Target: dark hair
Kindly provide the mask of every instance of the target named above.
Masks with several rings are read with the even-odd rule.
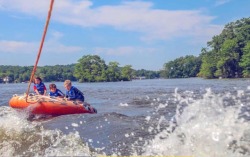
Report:
[[[56,88],[56,85],[52,83],[52,84],[49,85],[50,90],[51,89]]]
[[[39,77],[34,78],[40,80],[41,83],[42,81],[43,80]]]

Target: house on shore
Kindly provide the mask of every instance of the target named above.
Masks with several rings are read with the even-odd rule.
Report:
[[[10,82],[10,78],[11,77],[7,76],[3,78],[3,82],[5,83],[9,83]]]

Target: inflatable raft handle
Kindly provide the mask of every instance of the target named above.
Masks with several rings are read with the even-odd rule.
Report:
[[[33,93],[29,93],[29,96],[35,96],[35,94]]]

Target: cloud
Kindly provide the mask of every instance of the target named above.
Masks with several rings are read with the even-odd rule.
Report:
[[[218,6],[223,5],[231,1],[232,0],[218,0],[215,2],[215,6]]]
[[[67,0],[58,0],[60,1],[55,1],[53,14],[51,19],[68,25],[76,25],[82,27],[94,27],[109,26],[121,31],[129,31],[141,33],[141,40],[147,41],[154,40],[167,40],[182,36],[190,36],[199,38],[203,37],[206,40],[219,33],[222,29],[222,27],[218,25],[212,25],[211,23],[216,17],[206,15],[200,10],[171,10],[153,9],[154,4],[150,2],[136,1],[125,1],[118,5],[106,5],[95,7],[92,1],[88,0],[81,1]],[[17,0],[0,0],[0,6],[4,6],[5,10],[11,11],[15,11],[41,18],[47,16],[49,1]],[[216,3],[221,4],[228,2],[230,0],[221,0]]]
[[[46,52],[44,53],[54,53],[64,55],[62,54],[69,53],[77,53],[83,51],[83,48],[82,47],[74,46],[67,46],[60,43],[56,41],[48,41],[44,49],[45,49]]]
[[[46,40],[43,46],[42,54],[43,53],[50,53],[54,54],[55,53],[59,54],[72,53],[76,53],[82,51],[83,49],[82,47],[74,46],[67,46],[60,43],[59,40],[63,35],[62,33],[53,31],[55,32],[52,32],[52,36],[50,39]],[[0,52],[9,53],[16,53],[20,54],[27,53],[31,53],[36,54],[38,51],[40,44],[40,42],[32,42],[16,41],[0,40]]]
[[[70,46],[62,45],[64,44],[60,43],[60,39],[65,35],[63,33],[56,31],[52,31],[52,37],[49,39],[47,41],[44,49],[46,49],[46,53],[55,53],[60,54],[71,53],[75,53],[83,51],[83,48],[78,46]]]
[[[34,52],[35,48],[36,46],[37,48],[37,43],[33,43],[18,41],[13,41],[1,40],[0,43],[0,52],[11,53],[30,53]]]
[[[14,13],[15,12],[19,12],[35,16],[39,16],[43,15],[48,12],[48,6],[49,1],[39,1],[25,0],[21,1],[17,0],[1,0],[0,3],[0,10],[5,11],[9,11]]]
[[[120,46],[122,47],[110,48],[99,48],[101,47],[94,48],[93,52],[96,54],[102,54],[114,56],[114,55],[117,56],[122,56],[131,54],[135,54],[142,53],[140,54],[147,53],[152,53],[156,51],[156,49],[154,48],[135,47],[129,46]]]
[[[58,40],[64,36],[64,34],[60,32],[56,31],[52,31],[51,35],[52,33],[52,39],[54,40]],[[51,39],[50,38],[50,40],[51,40]]]

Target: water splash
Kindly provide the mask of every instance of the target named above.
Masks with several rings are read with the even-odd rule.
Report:
[[[183,97],[176,90],[174,95],[178,104],[175,117],[175,121],[170,123],[169,127],[164,129],[161,133],[157,134],[153,140],[150,140],[148,144],[145,144],[145,147],[143,155],[149,156],[162,155],[185,156],[201,156],[205,157],[216,156],[226,156],[230,157],[241,156],[250,156],[250,123],[243,118],[238,117],[243,114],[242,107],[241,97],[247,94],[243,91],[238,91],[238,94],[234,95],[229,93],[221,94],[215,94],[208,88],[206,92],[201,99],[195,100],[189,97]],[[234,105],[228,105],[227,101],[228,99],[232,100]],[[244,106],[250,106],[249,102],[245,102]],[[182,105],[183,103],[187,105],[184,110]]]
[[[67,135],[63,134],[60,130],[54,129],[56,130],[46,130],[40,123],[27,121],[26,114],[22,114],[8,107],[1,107],[0,110],[0,156],[15,156],[19,155],[30,156],[88,156],[95,155],[95,153],[91,151],[89,147],[83,143],[78,133],[79,132],[72,132]]]

